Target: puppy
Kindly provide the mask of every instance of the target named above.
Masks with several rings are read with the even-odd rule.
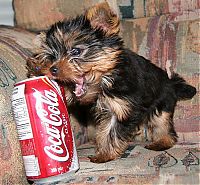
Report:
[[[40,36],[40,47],[37,53],[27,61],[28,77],[34,76],[45,75],[65,85],[66,89],[67,98],[69,106],[86,106],[90,108],[89,115],[94,116],[96,128],[96,155],[89,158],[92,162],[99,163],[110,161],[120,157],[128,147],[129,141],[137,140],[139,137],[150,142],[144,147],[153,150],[166,150],[173,146],[177,141],[177,135],[174,128],[173,116],[176,104],[179,100],[191,99],[196,94],[196,89],[185,82],[186,81],[177,74],[173,74],[170,79],[165,71],[157,67],[148,60],[123,47],[123,42],[119,35],[119,19],[110,9],[107,3],[102,3],[88,9],[84,14],[71,19],[56,23],[47,31]]]

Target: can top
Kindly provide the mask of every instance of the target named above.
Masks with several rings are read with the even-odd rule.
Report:
[[[13,85],[15,86],[19,84],[23,83],[34,80],[40,79],[47,78],[46,76],[41,76],[37,77],[34,77],[23,80],[16,83]]]

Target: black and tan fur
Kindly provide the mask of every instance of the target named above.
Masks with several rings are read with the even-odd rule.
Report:
[[[72,19],[57,23],[50,28],[47,32],[41,34],[40,39],[41,44],[38,51],[27,63],[29,77],[34,76],[45,75],[66,85],[66,92],[69,106],[82,108],[85,112],[85,107],[89,108],[89,115],[95,118],[96,132],[96,155],[90,158],[92,162],[100,163],[115,159],[121,156],[128,146],[128,142],[143,136],[143,132],[146,131],[146,138],[151,142],[145,147],[154,150],[164,150],[173,146],[177,140],[177,135],[174,129],[173,117],[174,111],[177,101],[184,99],[190,99],[195,95],[196,89],[188,84],[178,75],[174,73],[170,79],[165,71],[157,67],[149,61],[127,49],[123,47],[123,42],[119,35],[119,19],[109,8],[108,3],[101,3],[89,9],[82,15]]]

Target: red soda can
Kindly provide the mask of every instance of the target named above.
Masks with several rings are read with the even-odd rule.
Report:
[[[44,76],[42,77],[37,77],[28,79],[15,84],[12,96],[12,106],[17,128],[19,141],[20,141],[21,148],[27,179],[39,183],[55,182],[66,178],[74,172],[74,173],[79,169],[79,165],[73,134],[71,128],[65,100],[62,95],[62,89],[56,82],[51,80]]]

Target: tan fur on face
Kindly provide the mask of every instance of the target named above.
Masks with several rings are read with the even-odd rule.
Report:
[[[98,95],[101,94],[101,84],[104,84],[106,76],[106,75],[110,75],[115,67],[118,61],[116,59],[120,53],[121,51],[116,50],[112,48],[108,48],[104,47],[103,51],[97,53],[95,57],[90,58],[90,55],[86,58],[84,58],[85,61],[78,63],[72,59],[65,57],[63,57],[59,60],[52,63],[52,62],[46,60],[46,58],[45,54],[38,54],[36,60],[35,58],[30,61],[28,67],[29,65],[29,75],[34,74],[31,76],[36,76],[42,74],[43,74],[51,78],[55,78],[51,75],[50,70],[51,67],[57,67],[59,70],[58,76],[56,76],[56,79],[59,79],[60,81],[69,82],[75,82],[79,77],[83,76],[86,80],[87,89],[87,93],[81,100],[80,98],[80,103],[85,104],[96,101]],[[40,71],[34,71],[35,67],[40,67]],[[31,68],[33,68],[32,72],[31,73]],[[104,79],[104,82],[101,80]]]
[[[82,70],[85,77],[88,88],[87,89],[87,94],[83,97],[82,97],[80,101],[82,104],[86,103],[86,104],[90,102],[94,102],[97,98],[102,92],[101,86],[103,79],[107,78],[104,76],[111,74],[116,65],[118,61],[116,59],[117,57],[120,53],[121,52],[110,48],[104,48],[104,52],[102,54],[101,52],[94,58],[90,59],[94,61],[90,62],[87,62],[80,64],[80,66]],[[89,57],[85,60],[90,61]]]
[[[107,48],[105,47],[104,46],[103,51],[99,52],[95,55],[93,55],[91,59],[89,56],[86,58],[85,59],[86,62],[83,64],[81,64],[82,67],[84,72],[86,73],[91,72],[97,72],[106,73],[113,69],[118,61],[116,60],[120,54],[122,52],[111,48]]]
[[[62,58],[62,59],[54,63],[52,66],[56,66],[59,70],[59,75],[55,77],[61,81],[72,82],[76,81],[76,79],[80,77],[81,75],[82,77],[82,72],[80,68],[74,64],[70,62],[69,61],[69,60],[65,58]]]

